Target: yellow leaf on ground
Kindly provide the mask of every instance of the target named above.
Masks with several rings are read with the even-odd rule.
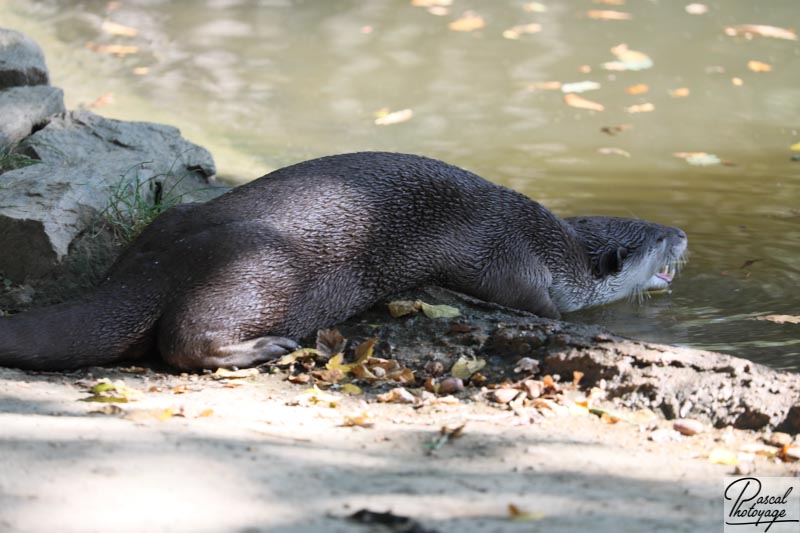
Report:
[[[486,361],[481,359],[469,359],[462,356],[453,365],[451,369],[451,376],[464,380],[468,379],[475,373],[482,369],[486,365]]]
[[[724,448],[715,448],[710,451],[708,458],[710,462],[715,464],[734,465],[738,464],[738,458],[736,453]]]

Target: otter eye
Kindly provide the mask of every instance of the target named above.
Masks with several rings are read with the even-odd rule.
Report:
[[[661,243],[665,241],[665,237],[662,235],[657,238],[657,243]]]

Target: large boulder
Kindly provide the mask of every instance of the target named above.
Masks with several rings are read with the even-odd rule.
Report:
[[[131,208],[152,206],[160,202],[204,201],[224,191],[208,181],[215,173],[214,160],[206,150],[185,140],[174,127],[142,122],[125,122],[103,118],[88,111],[76,111],[60,115],[25,140],[24,153],[41,162],[0,174],[0,255],[0,270],[6,278],[18,283],[47,275],[56,269],[69,252],[73,243],[101,214],[127,210]]]
[[[49,77],[42,50],[33,40],[16,31],[0,28],[0,152],[5,151],[40,127],[46,124],[51,116],[65,112],[62,89],[49,86]]]
[[[49,84],[49,76],[42,50],[37,43],[22,33],[0,27],[0,90],[11,87],[22,86],[45,85]]]

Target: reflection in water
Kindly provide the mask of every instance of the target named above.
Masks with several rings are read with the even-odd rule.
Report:
[[[115,103],[96,110],[111,117],[172,123],[213,152],[224,176],[236,181],[253,178],[263,171],[324,154],[368,149],[413,152],[440,158],[527,193],[563,216],[582,214],[636,216],[683,227],[690,237],[691,260],[669,296],[656,296],[641,305],[625,302],[577,313],[572,318],[597,322],[621,333],[654,340],[720,349],[779,367],[800,368],[797,325],[750,320],[762,314],[800,315],[800,162],[791,162],[790,144],[798,143],[800,46],[795,40],[725,35],[724,26],[742,24],[783,25],[796,18],[796,0],[778,0],[768,3],[710,3],[707,15],[689,15],[681,2],[631,2],[615,9],[631,13],[631,20],[593,20],[585,12],[597,7],[587,1],[454,1],[447,14],[437,16],[404,0],[345,1],[211,0],[190,3],[149,0],[71,2],[11,0],[0,6],[2,23],[28,32],[45,46],[55,84],[65,87],[70,108],[112,91]],[[533,89],[546,81],[599,83],[600,88],[580,95],[605,107],[599,112],[568,107],[560,90]],[[616,59],[610,49],[623,43],[653,59],[653,68],[637,71],[608,71],[601,65]],[[452,32],[447,25],[470,8],[483,18],[486,26],[473,32]],[[673,155],[676,151],[714,154],[729,165],[693,166]],[[139,52],[121,58],[88,50],[86,43],[136,45]],[[389,126],[375,126],[375,111],[413,109],[411,120]],[[542,31],[507,40],[502,33],[513,25],[539,23]],[[112,35],[102,29],[107,20],[137,29],[135,37]],[[652,103],[653,111],[631,114],[625,108]],[[753,72],[749,60],[769,64],[770,72]]]

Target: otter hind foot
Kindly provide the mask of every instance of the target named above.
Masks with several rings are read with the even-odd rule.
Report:
[[[243,368],[257,366],[275,359],[296,350],[300,349],[300,345],[293,340],[285,337],[271,336],[265,336],[221,347],[216,350],[216,354],[206,359],[206,367],[236,367]]]

